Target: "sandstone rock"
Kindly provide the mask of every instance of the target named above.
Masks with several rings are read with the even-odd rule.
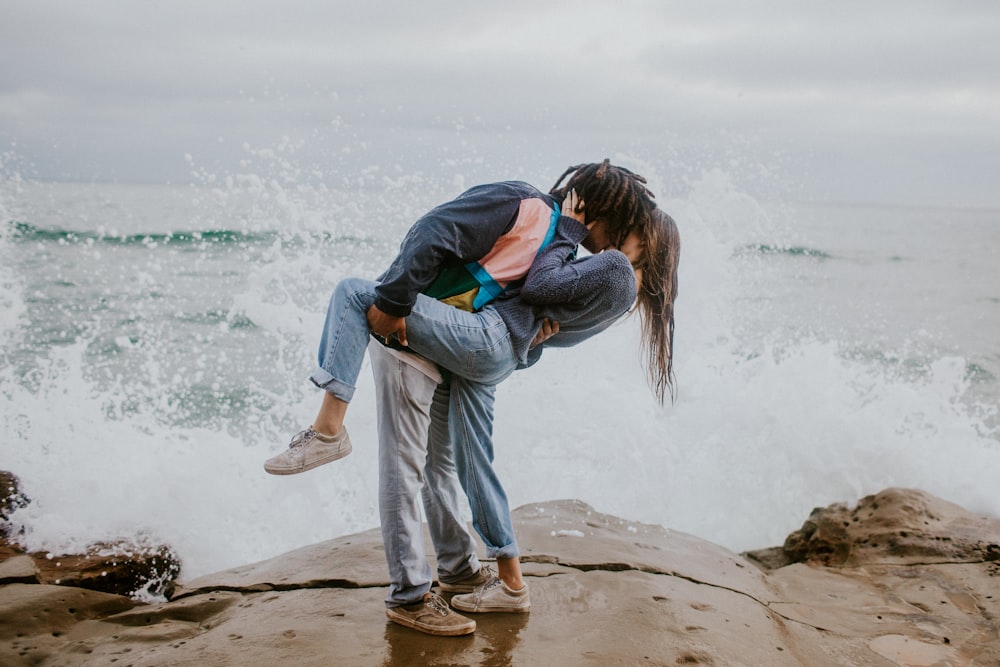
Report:
[[[879,563],[984,562],[1000,560],[1000,521],[975,516],[958,506],[917,491],[900,489],[888,489],[875,495],[864,497],[853,510],[842,503],[815,509],[800,530],[789,535],[781,549],[752,552],[747,555],[769,569],[800,562],[830,566],[854,566],[864,563]]]
[[[35,584],[40,583],[37,569],[32,558],[26,555],[15,555],[8,559],[0,561],[0,584],[17,583],[31,583]]]
[[[239,591],[244,592],[322,588],[362,588],[387,586],[387,574],[380,529],[373,529],[365,532],[304,547],[282,555],[274,559],[244,566],[198,578],[180,585],[173,594],[174,598],[210,591]]]
[[[438,639],[387,622],[382,602],[387,583],[378,530],[303,548],[274,559],[186,582],[168,603],[137,605],[126,598],[111,597],[53,601],[51,590],[88,597],[100,594],[75,589],[15,584],[0,587],[0,664],[111,665],[417,665],[595,665],[838,666],[1000,665],[1000,563],[992,558],[997,521],[978,517],[921,492],[892,490],[861,501],[857,509],[833,508],[813,514],[805,530],[788,542],[802,561],[771,570],[753,566],[753,561],[691,536],[602,514],[577,501],[557,501],[521,507],[514,514],[533,602],[531,615],[480,615],[474,636]]]
[[[136,603],[129,598],[69,587],[40,585],[11,584],[0,587],[0,664],[7,666],[40,664],[52,656],[78,653],[70,638],[72,632],[92,618],[102,618],[132,608]],[[85,655],[74,656],[72,664],[82,664],[76,661]]]

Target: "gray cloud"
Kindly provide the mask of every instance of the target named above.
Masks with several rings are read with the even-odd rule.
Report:
[[[464,171],[496,178],[501,168],[548,174],[568,163],[625,153],[666,173],[690,176],[705,168],[749,165],[734,180],[767,195],[766,177],[786,168],[798,182],[796,196],[1000,206],[1000,196],[988,177],[1000,168],[1000,87],[992,70],[1000,59],[1000,7],[991,2],[800,3],[783,0],[755,3],[641,1],[475,4],[436,0],[418,3],[328,1],[291,3],[222,0],[210,3],[58,2],[9,4],[0,31],[0,139],[33,163],[40,178],[189,179],[188,153],[199,167],[226,173],[260,166],[255,149],[290,145],[304,170],[340,179],[363,167]]]

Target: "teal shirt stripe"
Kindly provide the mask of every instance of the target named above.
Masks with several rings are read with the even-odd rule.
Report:
[[[474,310],[478,310],[502,294],[504,288],[498,284],[488,272],[475,261],[466,265],[467,269],[480,284],[480,289],[473,302],[473,306]]]
[[[550,224],[546,234],[538,250],[539,253],[552,241],[556,232],[558,220],[561,215],[560,205],[557,202],[554,206],[550,219]]]

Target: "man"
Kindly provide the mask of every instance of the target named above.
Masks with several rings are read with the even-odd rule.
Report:
[[[388,617],[395,622],[430,634],[446,636],[472,633],[476,627],[476,622],[453,611],[444,600],[429,590],[433,581],[425,550],[421,514],[422,503],[437,561],[437,574],[442,590],[455,594],[470,593],[495,575],[489,567],[481,565],[476,554],[477,545],[461,516],[466,503],[455,469],[454,453],[449,446],[447,433],[437,433],[430,437],[432,400],[442,380],[440,370],[432,363],[415,354],[391,349],[373,340],[368,350],[375,382],[379,445],[379,504],[384,548],[390,575],[390,590],[386,600]],[[546,322],[533,344],[539,344],[558,332],[558,324]]]

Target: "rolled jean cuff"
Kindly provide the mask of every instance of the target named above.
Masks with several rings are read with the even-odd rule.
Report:
[[[491,559],[499,558],[506,559],[519,557],[519,548],[516,542],[499,548],[487,546],[487,557]]]
[[[336,379],[329,373],[321,368],[318,368],[309,378],[312,383],[343,401],[349,403],[353,397],[355,387],[342,382]]]

